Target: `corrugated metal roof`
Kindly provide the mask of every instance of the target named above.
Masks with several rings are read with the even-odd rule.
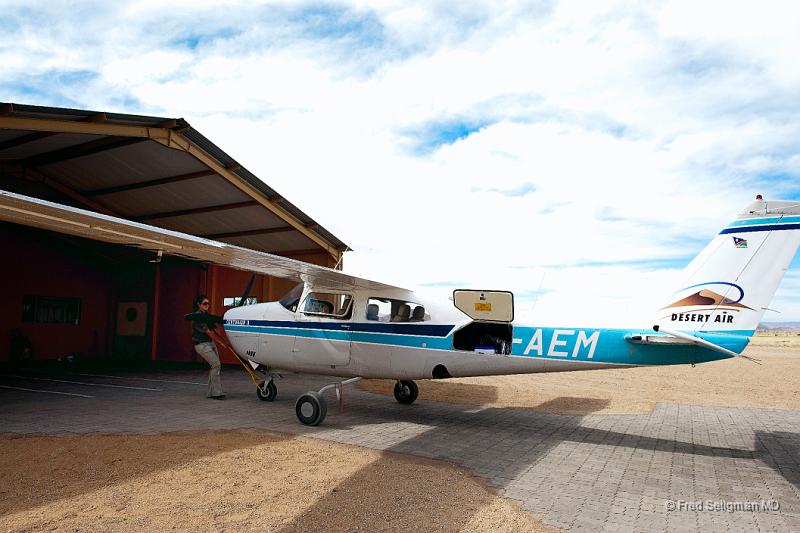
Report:
[[[167,121],[175,120],[178,128],[188,127],[188,123],[183,119],[173,119],[151,116],[104,112],[66,108],[13,103],[0,103],[0,105],[11,105],[13,110],[12,114],[16,117],[62,120],[89,120],[103,114],[106,122],[114,124],[145,126],[157,126]]]
[[[320,246],[303,233],[312,232],[334,249],[345,252],[349,247],[232,158],[183,119],[17,104],[0,103],[0,186],[12,179],[44,183],[64,194],[66,203],[73,205],[78,200],[91,209],[106,209],[121,216],[132,217],[149,213],[174,213],[182,210],[193,211],[184,215],[150,219],[147,223],[197,234],[212,234],[273,228],[287,223],[265,206],[254,203],[251,207],[229,208],[261,196],[288,216],[289,226],[299,223],[302,227],[283,232],[238,236],[236,243],[243,240],[262,251],[307,251]],[[90,127],[59,131],[3,127],[4,117],[169,129],[190,142],[222,166],[229,177],[217,174],[198,157],[145,138],[125,137],[123,133],[99,135]],[[9,188],[25,189],[19,182]],[[236,186],[237,177],[243,185]]]

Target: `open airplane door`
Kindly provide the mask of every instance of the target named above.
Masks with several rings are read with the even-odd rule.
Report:
[[[514,306],[513,293],[508,291],[472,290],[460,289],[453,292],[453,299],[456,307],[474,320],[493,322],[503,322],[508,323],[513,322],[514,314]]]
[[[470,317],[472,321],[454,333],[453,344],[455,349],[486,354],[494,354],[507,355],[511,353],[513,333],[514,305],[513,293],[509,291],[457,289],[453,293],[453,299],[455,307]]]

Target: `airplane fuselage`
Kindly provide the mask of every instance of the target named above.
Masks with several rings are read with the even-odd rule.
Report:
[[[233,346],[242,357],[271,368],[348,377],[357,376],[370,378],[419,379],[566,371],[619,367],[690,364],[729,358],[726,354],[694,345],[676,344],[670,346],[637,343],[635,339],[654,334],[652,330],[563,327],[540,327],[510,324],[509,344],[504,353],[491,347],[474,346],[469,349],[457,348],[456,335],[474,322],[459,313],[440,311],[445,319],[402,323],[368,321],[359,318],[358,305],[350,320],[338,320],[305,315],[301,312],[286,309],[277,302],[242,307],[225,313],[225,330]],[[721,333],[705,332],[698,336],[737,353],[745,348],[752,331],[732,332]]]

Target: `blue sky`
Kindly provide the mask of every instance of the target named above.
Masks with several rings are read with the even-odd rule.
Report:
[[[564,324],[585,322],[646,323],[674,287],[679,270],[758,192],[769,199],[800,197],[800,73],[795,52],[800,49],[800,6],[791,2],[600,2],[556,1],[518,2],[195,2],[4,2],[0,27],[0,101],[182,117],[355,249],[344,261],[347,271],[406,286],[450,290],[455,282],[515,290],[532,320]],[[800,264],[796,258],[772,305],[783,312],[768,320],[800,320]]]

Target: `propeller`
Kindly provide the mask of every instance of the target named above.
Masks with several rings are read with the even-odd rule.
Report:
[[[253,274],[250,279],[238,303],[237,307],[245,305],[250,292],[252,288],[256,278],[256,274]]]
[[[220,316],[208,313],[202,313],[198,311],[184,315],[186,320],[205,323],[208,327],[213,329],[215,325],[224,323],[224,318]],[[250,279],[241,297],[235,307],[246,305],[247,299],[255,281],[257,275],[253,274]]]

